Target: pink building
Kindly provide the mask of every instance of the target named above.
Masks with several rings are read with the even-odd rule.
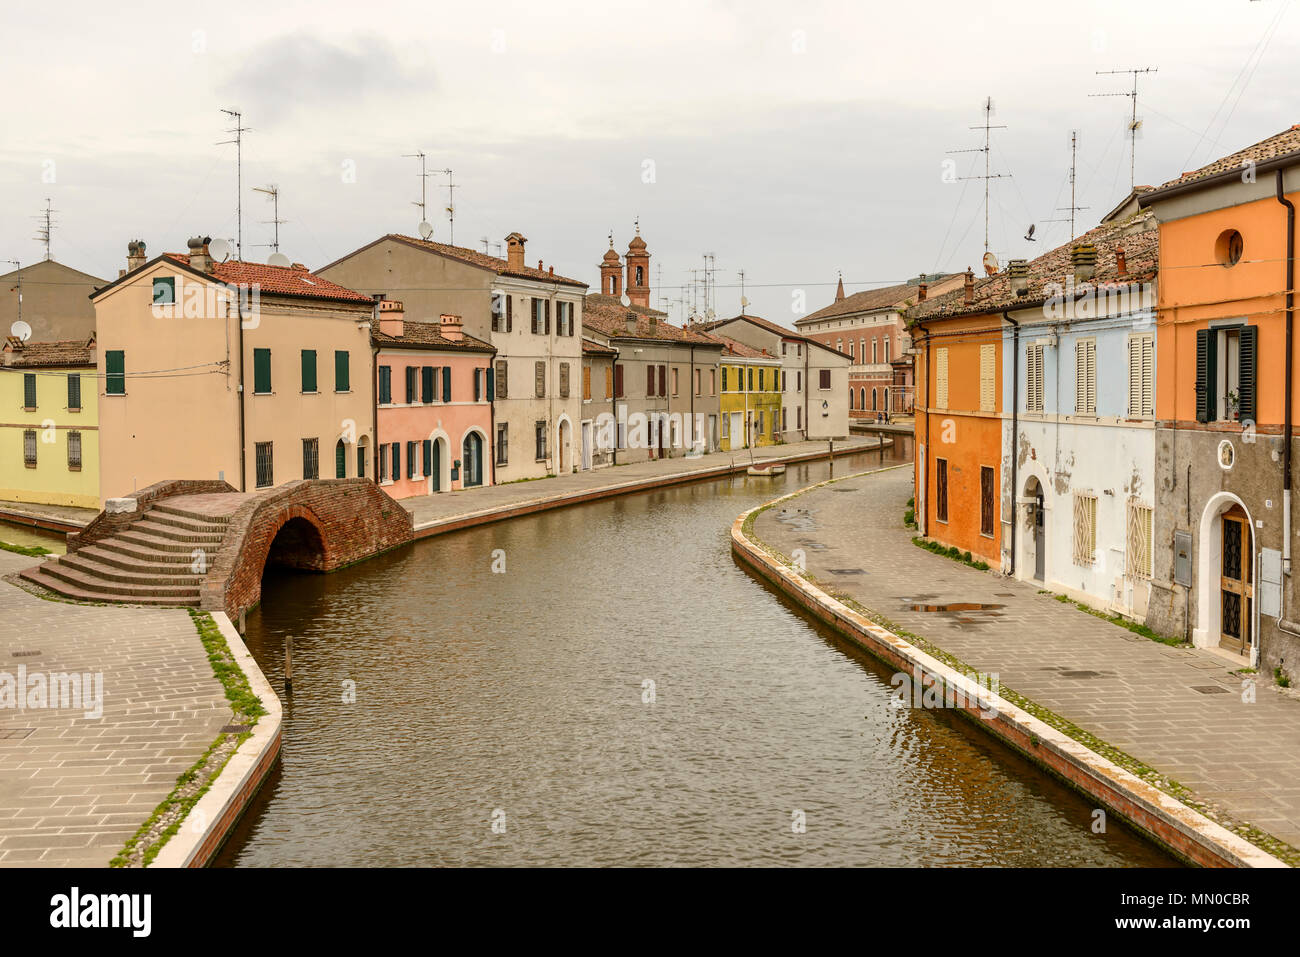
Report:
[[[376,349],[377,451],[377,481],[395,499],[493,484],[491,439],[494,391],[492,360],[496,350],[490,344],[464,334],[460,316],[442,315],[439,323],[405,321],[401,302],[381,301],[371,343]]]

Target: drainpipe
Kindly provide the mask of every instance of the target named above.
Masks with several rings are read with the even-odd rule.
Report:
[[[617,451],[618,431],[617,413],[618,403],[617,384],[618,352],[615,346],[615,355],[611,362],[611,390],[613,394],[611,398],[611,412],[614,418],[615,432],[614,436],[615,440],[611,449],[611,466],[617,466]]]
[[[378,468],[380,440],[377,424],[377,412],[379,400],[379,395],[377,371],[378,366],[377,357],[379,350],[372,342],[371,350],[372,364],[372,431],[373,435],[371,473],[376,485],[380,485],[381,479]],[[378,308],[376,304],[376,314]]]
[[[914,503],[914,514],[920,534],[924,536],[928,535],[928,495],[930,444],[930,404],[931,398],[929,378],[930,364],[930,333],[919,318],[913,323],[923,334],[925,345],[925,377],[927,396],[927,402],[924,408],[925,426],[925,440],[924,444],[926,459],[924,471],[926,487],[920,490],[921,496]],[[914,398],[913,405],[914,425],[914,446],[915,444],[915,418],[918,406],[915,400],[917,396],[916,377],[914,369]],[[916,467],[916,456],[914,447],[914,470]]]
[[[495,381],[495,357],[497,353],[493,351],[488,358],[493,379],[493,391],[492,400],[488,402],[490,417],[490,428],[488,446],[488,456],[491,473],[490,485],[495,485],[495,407],[497,383]]]
[[[804,396],[804,441],[810,440],[809,398],[811,387],[809,379],[810,371],[809,365],[811,349],[811,342],[805,342],[810,348],[803,350],[804,356],[803,388]]]
[[[1283,571],[1288,577],[1291,573],[1291,534],[1292,448],[1293,340],[1295,226],[1295,205],[1285,197],[1283,183],[1284,170],[1280,169],[1276,171],[1276,198],[1287,209],[1286,266],[1285,367],[1284,404],[1283,497]]]
[[[1013,385],[1012,408],[1012,438],[1010,450],[1011,459],[1012,509],[1010,577],[1014,578],[1016,570],[1018,511],[1018,458],[1017,451],[1018,429],[1018,368],[1020,329],[1019,322],[1011,318],[1009,312],[1004,310],[1002,315],[1004,320],[1013,326]]]
[[[239,327],[238,339],[239,365],[238,391],[240,467],[239,489],[241,493],[246,491],[246,426],[245,421],[244,328],[242,318],[242,310],[238,303],[240,298],[236,294],[236,317]]]

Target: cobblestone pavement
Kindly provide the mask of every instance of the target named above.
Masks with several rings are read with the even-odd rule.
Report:
[[[1269,678],[1261,678],[1253,704],[1243,701],[1243,677],[1232,673],[1238,666],[1208,650],[1175,648],[1144,638],[1039,592],[1038,586],[977,570],[918,548],[901,522],[912,487],[912,469],[907,467],[828,485],[761,513],[755,524],[755,536],[788,556],[797,548],[805,549],[808,572],[824,585],[850,597],[987,674],[1191,789],[1195,798],[1235,820],[1248,822],[1300,848],[1300,697],[1273,689]],[[920,610],[955,603],[989,605],[987,610],[943,611]]]
[[[0,866],[105,866],[175,785],[178,776],[200,758],[232,714],[186,610],[88,606],[43,600],[9,583],[0,580],[0,673],[17,677],[21,665],[28,675],[56,673],[103,673],[103,717],[85,718],[85,708],[0,709]],[[0,551],[0,575],[8,575],[38,560]]]
[[[495,486],[402,499],[399,503],[412,513],[417,531],[429,524],[484,511],[490,511],[537,500],[559,498],[614,486],[696,471],[702,472],[731,466],[749,467],[750,451],[742,451],[712,453],[695,458],[677,457],[602,468],[563,475],[547,479],[511,483]],[[807,441],[763,448],[753,450],[753,461],[763,462],[828,451],[828,443],[824,441]],[[853,437],[834,442],[835,457],[857,451],[874,450],[878,444],[876,438]]]

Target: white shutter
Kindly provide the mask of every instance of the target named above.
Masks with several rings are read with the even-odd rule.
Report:
[[[1076,357],[1076,381],[1075,412],[1079,415],[1090,415],[1096,412],[1096,385],[1095,340],[1078,340],[1075,345]]]
[[[1086,345],[1086,353],[1087,371],[1086,382],[1087,386],[1086,397],[1087,404],[1086,409],[1088,414],[1096,415],[1096,340],[1090,340]]]
[[[1044,401],[1043,366],[1044,356],[1043,347],[1038,345],[1031,345],[1026,351],[1026,411],[1042,413]]]
[[[1129,401],[1128,406],[1128,418],[1138,418],[1142,416],[1142,387],[1141,370],[1142,342],[1140,336],[1131,336],[1128,340]]]
[[[935,407],[945,410],[948,406],[948,347],[942,347],[935,350],[935,375],[936,379],[935,394]]]
[[[995,374],[996,370],[996,346],[992,344],[985,344],[980,346],[980,410],[984,412],[991,412],[995,410],[996,404],[995,388],[996,384]]]
[[[1145,334],[1142,338],[1141,357],[1141,416],[1150,418],[1154,416],[1154,336]]]

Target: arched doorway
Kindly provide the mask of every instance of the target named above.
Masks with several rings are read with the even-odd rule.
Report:
[[[557,473],[563,473],[572,470],[572,426],[567,416],[561,416],[557,428],[558,436],[556,461],[557,467]]]
[[[483,459],[482,455],[483,443],[482,437],[476,432],[470,432],[464,437],[462,461],[463,469],[463,487],[474,487],[482,485],[483,479]],[[435,443],[435,455],[437,447]]]
[[[336,442],[335,451],[335,478],[343,479],[347,477],[347,456],[346,445],[341,438]]]
[[[1252,518],[1240,499],[1228,492],[1221,492],[1210,498],[1202,515],[1199,532],[1197,571],[1197,625],[1193,633],[1194,644],[1200,647],[1216,647],[1251,661],[1256,645],[1255,563],[1256,555]]]
[[[369,453],[369,445],[367,436],[361,436],[358,440],[356,448],[356,477],[361,478],[365,478],[368,472],[367,461]]]
[[[1046,554],[1044,497],[1042,486],[1037,477],[1031,476],[1025,484],[1025,494],[1028,517],[1026,532],[1026,545],[1028,549],[1033,581],[1045,582],[1045,570]]]

